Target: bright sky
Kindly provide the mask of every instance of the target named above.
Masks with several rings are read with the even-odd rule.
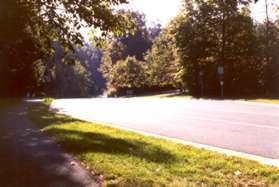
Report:
[[[150,25],[155,22],[160,22],[163,26],[167,24],[171,19],[177,15],[181,7],[181,4],[182,0],[130,0],[130,3],[120,7],[126,9],[130,9],[141,12],[145,14],[146,14],[147,24]],[[258,21],[262,22],[265,18],[265,0],[259,0],[258,3],[254,4],[251,5],[252,16]],[[279,6],[279,0],[268,0],[269,2],[269,8],[270,16],[273,20],[274,19],[276,18],[275,9],[276,6]],[[86,33],[88,33],[88,29],[84,29],[82,33],[87,40],[88,38]]]
[[[142,12],[147,15],[146,16],[148,24],[149,25],[153,22],[159,22],[163,25],[167,24],[170,20],[172,18],[177,15],[181,7],[181,0],[130,0],[130,4],[123,6],[126,9],[130,9],[135,10],[141,12]]]
[[[252,16],[258,21],[262,22],[265,18],[265,0],[259,0],[256,4],[252,4],[251,6]],[[270,18],[272,19],[276,19],[278,16],[279,10],[278,8],[279,4],[279,0],[268,0],[269,10]]]
[[[177,15],[180,9],[182,0],[130,0],[130,4],[129,5],[125,5],[124,8],[126,8],[136,10],[142,12],[146,14],[147,20],[149,25],[153,22],[157,22],[159,21],[164,25],[170,21],[170,19]],[[258,4],[253,4],[251,7],[252,15],[256,20],[261,21],[265,18],[265,5],[264,0],[259,0]],[[270,6],[270,11],[272,14],[271,16],[274,20],[275,16],[275,4],[279,5],[279,0],[269,0]]]

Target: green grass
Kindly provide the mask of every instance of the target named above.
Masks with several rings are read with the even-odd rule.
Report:
[[[248,184],[252,186],[279,186],[279,169],[268,166],[262,165],[256,162],[234,157],[228,157],[221,154],[191,147],[165,140],[156,138],[143,136],[138,134],[83,121],[71,118],[63,115],[59,115],[49,111],[48,106],[44,104],[33,105],[29,110],[29,116],[41,129],[45,133],[54,138],[59,145],[66,151],[75,155],[77,159],[89,166],[97,175],[105,175],[106,186],[177,186],[181,187],[186,186],[248,186]],[[240,171],[242,175],[236,176],[235,171]]]
[[[279,99],[254,99],[256,100],[251,100],[249,101],[255,102],[264,103],[275,104],[279,104]]]
[[[43,101],[43,103],[47,105],[51,105],[54,100],[53,98],[44,98]]]
[[[194,97],[184,94],[174,94],[170,93],[172,94],[159,94],[151,95],[143,96],[139,96],[137,97],[148,98],[180,98],[187,99],[191,99]]]

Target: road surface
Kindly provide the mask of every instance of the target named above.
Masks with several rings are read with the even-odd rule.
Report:
[[[98,98],[94,99],[68,99],[56,100],[51,107],[58,109],[63,113],[71,116],[89,121],[93,121],[112,124],[119,127],[132,129],[183,140],[231,150],[255,155],[273,159],[279,159],[279,105],[263,104],[235,101],[194,100],[169,98],[164,99],[154,98],[121,98],[117,99]]]

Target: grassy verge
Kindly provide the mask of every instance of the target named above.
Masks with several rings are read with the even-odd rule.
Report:
[[[254,99],[256,100],[251,100],[249,101],[262,103],[275,104],[279,104],[279,99]]]
[[[81,162],[85,163],[98,175],[105,175],[106,186],[248,186],[248,184],[252,186],[279,186],[279,170],[275,168],[263,165],[256,162],[234,157],[227,157],[221,154],[216,153],[183,145],[160,139],[148,137],[125,131],[75,119],[49,111],[48,105],[43,104],[33,105],[29,110],[29,116],[41,129],[44,132],[55,139],[58,144],[62,146],[64,150],[76,156]]]
[[[176,94],[170,93],[172,94],[158,94],[143,96],[139,96],[137,97],[148,98],[180,98],[187,99],[191,99],[194,97],[184,94]]]

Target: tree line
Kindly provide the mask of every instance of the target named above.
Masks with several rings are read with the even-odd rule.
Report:
[[[279,92],[279,21],[267,20],[263,23],[256,22],[251,16],[249,0],[184,0],[180,13],[164,28],[159,24],[147,27],[144,14],[127,10],[114,11],[112,4],[127,3],[123,0],[113,1],[107,0],[106,3],[95,4],[90,1],[80,1],[80,4],[72,1],[44,1],[40,0],[26,1],[13,0],[8,2],[1,2],[0,21],[1,25],[0,36],[0,72],[0,90],[2,95],[23,95],[30,92],[40,95],[50,95],[58,97],[86,97],[99,94],[105,90],[110,95],[124,95],[131,91],[137,93],[142,93],[173,89],[177,89],[195,96],[219,96],[222,89],[224,96],[276,96]],[[85,26],[91,26],[94,32],[97,28],[103,32],[99,38],[92,34],[93,41],[89,44],[83,41],[78,29]],[[89,7],[84,11],[81,7]],[[56,10],[59,6],[63,10]],[[20,22],[16,21],[19,16]]]
[[[267,95],[278,94],[279,81],[278,40],[279,35],[278,24],[278,20],[272,22],[266,19],[269,23],[267,28],[265,23],[258,23],[254,21],[250,14],[249,5],[250,1],[225,1],[212,0],[208,1],[185,1],[183,13],[174,20],[174,35],[184,69],[183,79],[192,94],[197,95],[202,94],[202,88],[205,95],[218,95],[220,88],[219,79],[224,80],[224,90],[227,96],[258,95]],[[224,74],[221,78],[216,72],[218,66],[224,66]],[[200,85],[203,84],[203,89]]]
[[[143,58],[130,53],[130,56],[122,55],[127,45],[119,39],[112,41],[109,55],[103,59],[102,70],[108,82],[108,89],[114,92],[125,90],[136,90],[139,88],[165,88],[177,88],[187,92],[195,96],[218,96],[222,95],[243,97],[248,96],[277,96],[279,92],[279,21],[265,20],[269,24],[256,22],[251,16],[249,6],[252,1],[234,0],[221,1],[217,0],[188,0],[184,2],[181,12],[151,41],[152,45],[144,54]],[[121,43],[113,47],[117,42]]]
[[[106,0],[102,1],[82,0],[69,1],[59,0],[9,0],[0,2],[0,95],[12,97],[24,96],[28,92],[36,93],[49,91],[48,83],[54,84],[59,83],[61,87],[64,86],[68,87],[73,81],[60,81],[58,77],[64,78],[65,76],[60,73],[66,69],[67,74],[75,75],[75,79],[84,80],[85,77],[81,79],[77,77],[84,74],[84,67],[75,67],[65,66],[66,64],[71,65],[75,65],[75,58],[70,58],[71,54],[75,53],[75,48],[81,48],[84,42],[79,30],[83,27],[99,28],[101,37],[113,34],[120,35],[133,28],[133,23],[129,21],[129,15],[125,15],[114,10],[116,6],[128,2],[125,0]],[[61,54],[57,54],[58,48],[52,44],[57,41],[62,48]],[[56,59],[61,59],[62,63],[58,68]],[[78,81],[74,81],[78,84],[85,84]],[[60,76],[52,75],[56,73]]]

